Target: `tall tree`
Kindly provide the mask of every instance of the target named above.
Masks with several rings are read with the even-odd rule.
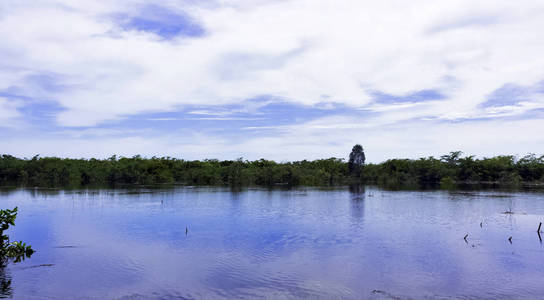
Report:
[[[349,156],[348,167],[350,174],[360,177],[361,175],[362,168],[365,162],[365,156],[363,147],[359,144],[356,144],[352,149],[352,150]]]

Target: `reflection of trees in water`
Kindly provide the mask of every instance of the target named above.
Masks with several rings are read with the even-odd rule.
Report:
[[[242,208],[242,201],[241,197],[242,193],[242,189],[241,186],[230,186],[230,194],[231,213],[235,215],[239,214]]]
[[[11,298],[13,293],[12,291],[11,282],[12,281],[11,276],[8,271],[4,262],[0,262],[0,298]]]
[[[230,193],[235,197],[239,197],[240,193],[245,189],[240,185],[233,185],[229,186]]]
[[[24,253],[15,258],[8,258],[6,257],[0,258],[0,299],[5,298],[13,298],[13,292],[11,284],[12,284],[12,278],[10,273],[7,267],[9,263],[15,264],[25,259],[25,258],[29,258],[32,254],[28,254]],[[39,266],[45,266],[44,264]],[[30,267],[32,268],[36,266]]]
[[[15,186],[1,186],[0,189],[0,195],[3,196],[7,196],[17,191],[17,187]]]
[[[364,215],[364,209],[365,191],[365,187],[362,185],[350,185],[349,187],[349,191],[351,199],[351,213],[354,218],[358,220],[362,219]]]
[[[362,185],[350,185],[349,188],[349,190],[351,197],[352,200],[364,200],[365,194],[365,187]]]

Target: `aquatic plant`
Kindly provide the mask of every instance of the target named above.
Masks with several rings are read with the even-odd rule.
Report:
[[[16,207],[10,210],[11,209],[0,210],[0,264],[4,265],[9,259],[15,262],[18,262],[25,259],[26,257],[30,257],[35,251],[31,247],[31,246],[21,241],[10,242],[9,236],[3,233],[12,225],[15,226],[15,221],[17,214],[18,208]]]

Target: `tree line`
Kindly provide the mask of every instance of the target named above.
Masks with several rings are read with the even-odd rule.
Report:
[[[364,173],[364,179],[383,185],[406,185],[411,186],[434,185],[449,186],[460,183],[475,184],[480,183],[510,185],[533,184],[544,184],[544,156],[538,156],[531,154],[518,158],[512,155],[504,155],[478,159],[473,156],[462,157],[462,152],[456,151],[438,158],[431,157],[416,159],[391,159],[379,164],[373,164],[365,166]]]
[[[107,159],[76,159],[49,157],[18,158],[10,155],[0,155],[0,183],[33,186],[62,187],[98,186],[126,184],[166,184],[175,183],[191,185],[249,185],[272,186],[278,185],[295,186],[299,185],[316,186],[326,186],[362,183],[396,186],[449,185],[460,183],[494,183],[515,185],[525,183],[544,183],[544,156],[539,157],[533,154],[518,158],[514,156],[499,156],[479,159],[472,156],[463,156],[459,151],[437,158],[432,157],[416,159],[392,159],[376,164],[365,164],[365,157],[363,149],[359,144],[353,147],[348,162],[341,158],[320,159],[311,161],[279,162],[263,159],[251,161],[241,159],[235,160],[186,160],[169,157],[157,157],[145,158],[140,156],[128,157],[113,156]]]

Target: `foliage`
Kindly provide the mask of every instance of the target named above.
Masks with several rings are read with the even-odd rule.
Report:
[[[518,159],[513,156],[499,156],[488,158],[477,159],[473,156],[461,157],[462,152],[456,151],[437,159],[433,157],[421,158],[417,160],[401,159],[392,159],[379,164],[370,164],[365,167],[364,178],[367,182],[374,182],[385,185],[439,185],[443,187],[449,187],[456,183],[489,183],[507,185],[518,185],[524,183],[542,183],[544,179],[544,156],[538,157],[534,153]]]
[[[21,241],[10,242],[9,237],[3,233],[5,230],[9,229],[10,225],[14,226],[18,208],[16,207],[10,211],[10,209],[0,210],[0,258],[3,266],[7,260],[13,260],[14,262],[18,262],[25,259],[25,257],[30,257],[34,252],[30,245],[27,245]]]
[[[352,150],[349,156],[348,167],[350,173],[358,178],[360,178],[362,170],[362,168],[365,162],[365,156],[363,148],[360,144],[356,144],[352,149]]]
[[[146,158],[135,156],[130,158],[113,156],[107,159],[66,159],[36,156],[30,159],[22,159],[7,155],[0,156],[0,184],[19,184],[28,186],[71,187],[134,184],[167,184],[176,183],[192,185],[259,185],[263,186],[284,185],[288,186],[303,185],[319,186],[353,184],[359,182],[374,183],[391,186],[406,185],[411,186],[434,185],[450,186],[455,183],[495,183],[513,185],[524,183],[540,183],[544,181],[544,156],[529,155],[519,158],[512,156],[500,156],[478,159],[473,156],[463,156],[460,151],[452,152],[439,158],[430,157],[417,159],[391,159],[378,164],[365,164],[365,156],[362,146],[357,145],[352,148],[349,161],[339,158],[320,159],[312,161],[306,160],[280,163],[263,159],[251,161],[241,159],[220,161],[213,159],[191,161],[169,157],[159,157]]]

